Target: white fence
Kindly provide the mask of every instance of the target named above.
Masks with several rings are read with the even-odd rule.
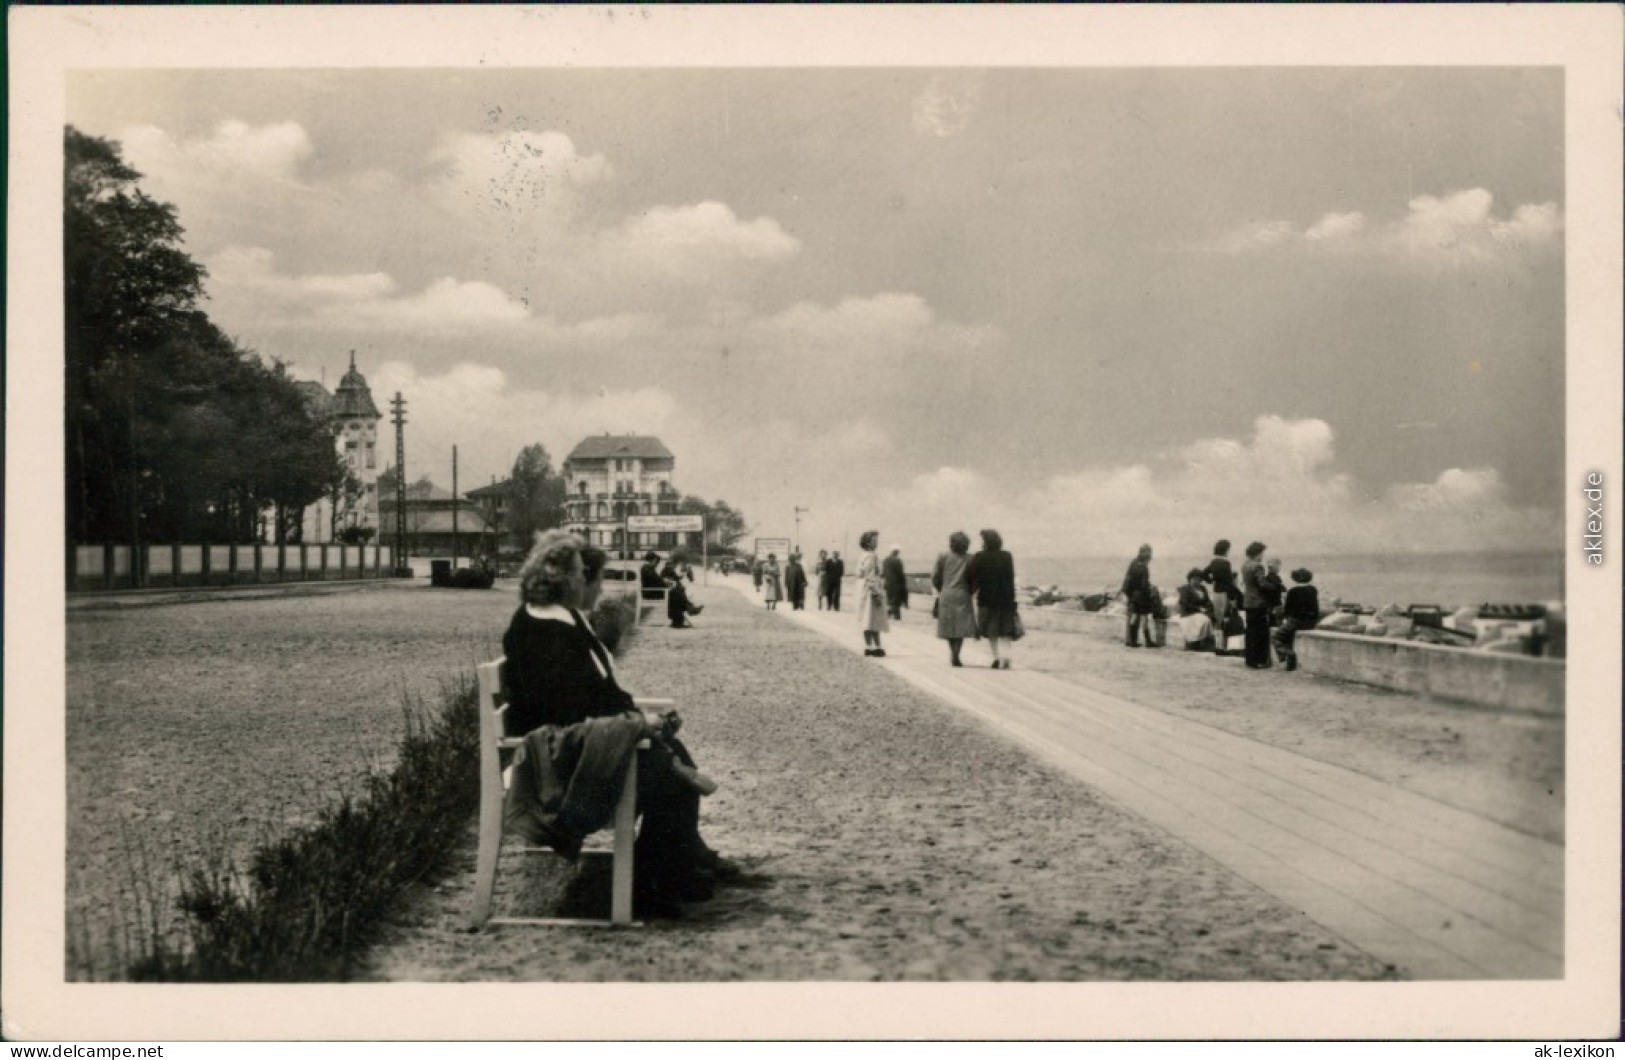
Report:
[[[385,578],[394,576],[392,548],[381,545],[302,544],[249,544],[241,545],[152,545],[140,547],[138,571],[131,570],[132,549],[126,545],[83,545],[74,547],[68,581],[69,590],[117,589],[246,584],[272,584],[280,582]]]

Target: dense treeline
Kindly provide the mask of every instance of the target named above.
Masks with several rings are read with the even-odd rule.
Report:
[[[140,175],[123,161],[117,143],[81,134],[70,126],[65,133],[64,269],[65,278],[66,524],[68,542],[297,541],[302,510],[345,478],[332,430],[313,415],[281,363],[266,364],[222,333],[199,307],[206,273],[181,247],[183,232],[173,206],[150,199],[137,185]]]

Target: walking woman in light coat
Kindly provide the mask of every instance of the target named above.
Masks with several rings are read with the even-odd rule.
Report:
[[[857,612],[858,624],[863,633],[865,644],[865,657],[884,657],[886,653],[881,645],[881,634],[889,630],[889,622],[886,612],[884,585],[876,549],[878,542],[878,531],[869,530],[860,535],[859,542],[862,553],[856,572],[859,600]]]
[[[761,571],[762,581],[762,597],[768,610],[776,610],[776,602],[783,597],[782,589],[781,572],[774,553],[769,553]]]
[[[956,531],[949,536],[949,550],[938,557],[932,576],[932,583],[937,592],[936,613],[936,636],[949,642],[951,666],[963,666],[960,655],[963,640],[977,636],[975,616],[968,579],[970,539],[962,532]]]

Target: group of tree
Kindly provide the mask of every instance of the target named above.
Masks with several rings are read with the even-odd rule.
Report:
[[[137,185],[141,175],[125,163],[115,142],[81,134],[70,125],[65,132],[64,268],[65,294],[65,469],[67,536],[80,543],[297,540],[304,508],[343,485],[345,472],[330,425],[313,412],[281,362],[268,362],[231,341],[199,307],[206,271],[182,249],[182,229],[173,206],[150,199]]]

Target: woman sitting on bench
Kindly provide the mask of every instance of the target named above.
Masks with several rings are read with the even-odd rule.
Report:
[[[540,534],[520,572],[521,602],[504,637],[504,674],[509,696],[508,734],[522,736],[541,726],[567,727],[590,719],[639,713],[631,695],[616,683],[612,658],[584,618],[600,598],[606,554],[575,535],[557,530]],[[643,819],[634,850],[635,902],[642,916],[681,916],[680,902],[709,898],[716,878],[738,870],[703,843],[698,826],[700,796],[715,787],[695,769],[692,757],[675,734],[681,723],[674,710],[663,717],[645,716],[652,745],[639,759],[637,808]]]

